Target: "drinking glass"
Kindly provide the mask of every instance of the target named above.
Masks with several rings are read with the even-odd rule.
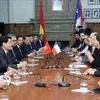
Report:
[[[20,83],[20,75],[18,73],[14,73],[13,77],[14,75],[14,83]]]
[[[22,67],[22,74],[25,75],[27,74],[27,67]]]
[[[0,94],[0,100],[9,100],[8,94]]]
[[[34,66],[35,65],[35,61],[34,57],[31,61],[31,66]]]
[[[80,86],[80,91],[82,92],[86,92],[88,90],[88,86],[87,81],[81,81]]]
[[[72,73],[76,70],[75,69],[73,65],[74,64],[69,64],[69,66],[68,64],[69,68],[70,71],[68,72]]]
[[[79,64],[75,64],[74,66],[75,70],[75,74],[81,74],[80,69],[80,68]]]

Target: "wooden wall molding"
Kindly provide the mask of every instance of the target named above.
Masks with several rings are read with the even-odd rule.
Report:
[[[93,32],[97,32],[100,33],[100,23],[87,23],[87,27],[91,28]]]
[[[32,27],[35,25],[33,23],[29,24],[31,23],[19,23],[21,24],[16,23],[18,24],[14,23],[12,24],[5,24],[4,26],[4,30],[5,34],[9,32],[13,33],[18,36],[19,35],[25,36],[28,35],[32,34],[34,32],[38,34],[38,31],[34,31],[37,29],[33,29],[36,27]],[[87,27],[91,28],[92,30],[92,31],[100,33],[100,23],[87,23]],[[53,31],[49,31],[47,32],[46,30],[47,34],[48,34],[52,37],[53,37],[53,35],[57,32],[55,30],[55,32]],[[70,31],[62,31],[62,33],[60,34],[60,31],[56,33],[58,33],[59,34],[57,35],[61,35],[63,33],[67,32],[65,33],[69,34],[67,33],[73,33],[71,31],[73,30]],[[68,37],[70,37],[70,34],[65,36],[67,37],[64,39],[72,39]],[[50,39],[50,37],[48,36],[47,37],[49,41]],[[53,38],[51,38],[52,41]]]
[[[33,24],[27,23],[16,23],[18,24],[14,23],[12,24],[5,24],[4,26],[5,34],[9,32],[13,33],[18,36],[19,35],[25,36],[28,35],[32,34],[33,28]]]

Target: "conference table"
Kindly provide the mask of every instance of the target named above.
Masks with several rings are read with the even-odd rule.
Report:
[[[71,58],[64,53],[62,53],[62,56],[65,58],[60,60],[60,66],[61,64],[64,68],[57,69],[57,68],[42,69],[41,67],[44,65],[45,65],[46,57],[45,57],[42,59],[40,59],[37,66],[28,66],[28,71],[30,71],[34,73],[40,73],[44,82],[45,82],[47,87],[36,87],[35,84],[40,81],[40,77],[37,75],[27,75],[21,76],[21,80],[28,81],[28,83],[19,85],[18,86],[11,84],[9,88],[0,90],[0,94],[3,93],[8,94],[9,98],[9,100],[93,100],[94,97],[100,97],[100,94],[87,93],[73,92],[70,90],[75,89],[79,89],[80,87],[80,81],[81,83],[82,79],[76,77],[70,76],[66,76],[65,78],[65,82],[69,82],[71,85],[68,87],[60,87],[56,84],[62,80],[63,75],[67,74],[71,74],[69,72],[69,70],[64,70],[65,67],[66,69],[71,62],[72,62]],[[90,75],[83,76],[88,79],[88,78],[92,77],[91,79],[87,80],[88,85],[88,89],[91,90],[98,87],[98,85],[97,84],[100,79],[99,77],[93,77]],[[51,56],[54,58],[50,59],[49,60],[49,65],[52,66],[53,66],[56,60],[56,58],[55,56]],[[83,73],[87,68],[81,68],[81,72]],[[24,60],[28,61],[26,57]],[[12,80],[13,82],[13,78],[12,76]],[[29,61],[28,63],[30,63]]]

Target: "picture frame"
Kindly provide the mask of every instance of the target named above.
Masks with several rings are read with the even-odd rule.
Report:
[[[95,8],[93,9],[92,10],[92,18],[95,19],[99,19],[100,17],[100,8]]]
[[[97,5],[100,5],[100,0],[97,0]]]
[[[84,11],[83,15],[84,13],[84,18],[87,19],[91,19],[92,11],[93,10],[89,8],[85,8],[87,9],[84,9],[83,13]]]
[[[63,11],[63,0],[52,0],[52,11]]]
[[[96,4],[96,0],[88,0],[88,5],[95,5]]]

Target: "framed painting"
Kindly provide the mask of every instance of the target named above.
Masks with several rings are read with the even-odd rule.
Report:
[[[88,9],[84,9],[84,13],[82,14],[84,14],[84,18],[89,19],[91,19],[92,11],[91,9],[87,8]]]
[[[63,11],[63,0],[52,0],[52,11]]]
[[[99,8],[96,8],[92,9],[92,18],[95,19],[99,19],[100,17],[100,9]]]
[[[96,0],[88,0],[88,5],[95,5],[96,4]]]

